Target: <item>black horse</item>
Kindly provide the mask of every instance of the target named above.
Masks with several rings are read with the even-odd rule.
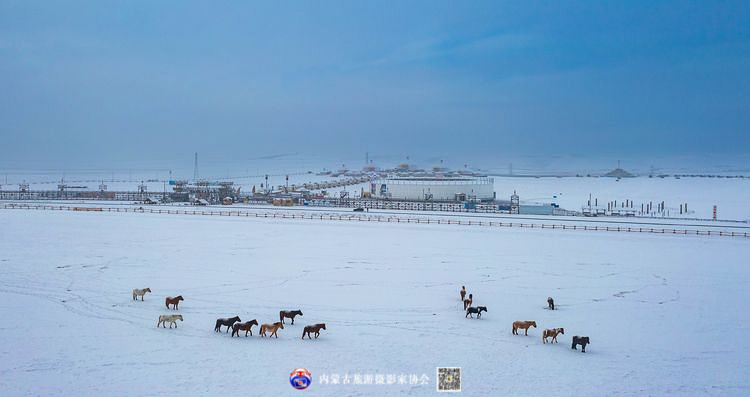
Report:
[[[280,316],[280,321],[283,325],[285,317],[286,318],[291,318],[291,323],[293,326],[294,322],[294,318],[298,315],[303,316],[302,310],[283,311],[283,309],[280,313],[279,318]]]
[[[551,310],[555,310],[555,308],[554,301],[552,297],[548,297],[547,301],[548,305],[548,308]]]
[[[575,346],[580,345],[582,346],[582,352],[585,353],[585,349],[587,344],[590,344],[590,340],[589,337],[573,336],[572,341],[572,349],[577,350]]]
[[[215,332],[220,332],[221,325],[222,326],[226,326],[228,327],[226,332],[228,333],[230,328],[232,328],[233,324],[236,322],[241,322],[240,318],[239,316],[235,316],[231,318],[220,318],[216,320],[215,328]]]
[[[469,307],[466,312],[466,317],[474,318],[472,316],[473,313],[477,314],[477,318],[481,318],[481,312],[487,312],[487,308],[484,306],[480,306],[476,307]]]

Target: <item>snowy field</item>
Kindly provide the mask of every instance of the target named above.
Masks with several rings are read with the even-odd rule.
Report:
[[[436,366],[461,366],[464,395],[737,395],[750,394],[748,326],[743,316],[750,273],[747,266],[750,240],[735,238],[606,233],[574,233],[554,230],[485,228],[469,226],[178,216],[174,215],[0,210],[0,314],[0,395],[197,395],[235,393],[246,395],[370,395],[434,395]],[[277,322],[280,309],[301,309],[305,314],[279,332],[279,339],[235,338],[213,332],[215,318],[239,315],[243,321]],[[428,375],[428,384],[342,385],[320,384],[321,375]],[[184,318],[177,329],[156,329],[158,316],[165,313],[164,296],[184,295],[179,312]],[[465,319],[457,291],[465,284],[477,304],[489,307],[481,320]],[[303,393],[289,385],[289,373],[299,366],[312,372],[313,384]],[[540,326],[521,337],[510,334],[513,320],[535,320]],[[566,332],[554,346],[541,344],[541,330],[563,326]],[[327,323],[318,340],[300,340],[304,324]],[[590,336],[586,354],[569,349],[572,335]],[[151,287],[144,302],[132,302],[131,289]],[[546,296],[553,296],[560,310],[546,311]]]

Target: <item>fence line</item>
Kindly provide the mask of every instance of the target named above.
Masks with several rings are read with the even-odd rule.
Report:
[[[749,238],[750,234],[746,232],[699,230],[637,227],[573,225],[559,224],[462,220],[421,218],[413,218],[392,216],[313,214],[289,214],[273,212],[265,212],[197,210],[162,209],[145,208],[95,207],[76,207],[64,205],[3,204],[2,209],[46,210],[92,212],[114,212],[187,215],[269,218],[322,220],[331,221],[345,221],[432,224],[475,226],[486,227],[507,227],[573,230],[590,231],[637,233],[732,237]]]

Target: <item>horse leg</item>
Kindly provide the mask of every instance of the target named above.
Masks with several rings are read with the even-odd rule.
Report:
[[[146,294],[142,295],[141,296],[142,299],[141,299],[143,302],[143,299],[145,295]]]
[[[529,327],[525,328],[525,336],[528,336],[528,328]]]
[[[294,322],[294,315],[291,319],[291,323],[293,326]]]
[[[316,334],[315,338],[317,339],[319,337],[320,333],[321,332],[317,331]]]

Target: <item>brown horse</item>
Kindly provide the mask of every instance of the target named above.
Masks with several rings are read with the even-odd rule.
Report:
[[[564,328],[555,328],[553,329],[545,329],[543,332],[543,343],[547,343],[547,338],[550,337],[552,338],[550,343],[557,343],[557,342],[556,338],[558,334],[564,334]]]
[[[472,305],[473,301],[473,295],[470,293],[467,298],[463,300],[464,307],[464,311],[465,310]]]
[[[512,332],[514,335],[518,335],[518,329],[524,329],[525,331],[525,335],[528,335],[528,329],[533,326],[535,329],[537,326],[535,321],[515,321],[512,325]]]
[[[548,305],[548,308],[551,310],[555,310],[555,306],[554,301],[552,297],[548,297],[547,301]]]
[[[466,292],[465,286],[462,286],[461,290],[460,291],[460,298],[462,302],[464,301],[466,294],[467,290]]]
[[[311,337],[311,333],[315,333],[315,336],[316,340],[319,336],[321,328],[322,329],[326,330],[326,326],[324,323],[306,326],[305,326],[303,330],[302,339],[304,339],[306,333],[308,337],[308,339],[312,339]]]
[[[293,326],[295,316],[298,315],[303,316],[303,314],[301,310],[284,311],[282,310],[279,315],[280,319],[280,321],[283,325],[284,321],[284,318],[291,318],[291,323]]]
[[[179,302],[184,300],[184,298],[180,295],[179,295],[175,297],[166,297],[165,302],[166,307],[169,309],[171,304],[173,307],[177,311]]]
[[[265,324],[261,325],[260,330],[260,334],[261,338],[266,336],[266,331],[271,331],[270,337],[275,335],[277,339],[278,337],[277,333],[278,329],[284,329],[284,324],[281,322],[277,322],[273,324]]]
[[[251,327],[254,325],[258,326],[258,323],[256,319],[254,319],[244,323],[236,323],[232,325],[232,327],[233,331],[231,337],[235,336],[235,333],[239,338],[239,331],[245,331],[246,333],[246,337],[248,336],[248,332],[251,336],[252,334]]]

